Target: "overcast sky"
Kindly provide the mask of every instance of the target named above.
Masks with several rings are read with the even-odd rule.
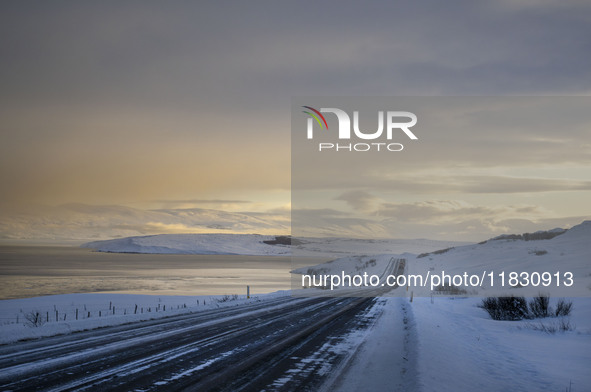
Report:
[[[292,96],[591,95],[591,4],[587,1],[501,1],[237,2],[128,2],[20,1],[2,2],[0,16],[0,205],[1,237],[28,238],[44,235],[30,230],[47,210],[68,204],[119,205],[143,211],[152,209],[202,208],[249,213],[274,220],[290,206],[290,108]],[[579,150],[589,141],[589,133],[581,133],[571,161],[572,175],[562,180],[564,166],[554,170],[550,161],[545,175],[531,175],[531,166],[511,153],[507,171],[489,169],[496,164],[474,154],[475,170],[456,185],[445,181],[454,165],[422,168],[421,181],[398,178],[410,187],[423,186],[420,201],[377,194],[370,189],[343,190],[334,207],[357,214],[350,219],[360,219],[359,207],[383,214],[385,226],[408,224],[408,231],[378,229],[380,236],[456,238],[466,232],[467,221],[479,223],[478,237],[545,224],[544,219],[573,222],[591,214],[583,200],[589,196],[590,157]],[[429,222],[438,229],[424,231],[409,220],[409,210],[434,203],[450,217]],[[448,195],[429,195],[429,187],[436,179],[457,189]],[[567,209],[558,207],[564,184],[570,200],[576,200]],[[533,225],[493,225],[510,216]],[[108,220],[97,229],[107,238],[112,232]],[[477,168],[486,168],[487,179],[481,184]],[[84,220],[92,227],[94,213],[87,210]],[[463,217],[452,218],[461,205]],[[52,222],[53,228],[69,224]],[[191,224],[177,230],[191,231]],[[284,219],[277,229],[285,231]]]

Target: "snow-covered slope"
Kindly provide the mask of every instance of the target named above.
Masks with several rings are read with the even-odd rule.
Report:
[[[134,253],[191,254],[229,254],[252,255],[283,255],[329,257],[338,257],[338,255],[349,255],[399,253],[407,251],[419,253],[431,251],[445,247],[457,245],[463,243],[419,239],[415,240],[375,240],[331,238],[306,238],[300,239],[292,246],[281,243],[275,244],[268,244],[263,241],[274,242],[278,237],[265,235],[247,234],[164,234],[151,236],[133,237],[87,243],[81,246],[105,252]]]
[[[409,263],[409,273],[431,271],[431,275],[443,272],[449,274],[461,274],[465,273],[478,275],[494,273],[494,282],[487,277],[481,286],[471,289],[482,295],[508,294],[518,290],[520,295],[535,295],[541,291],[563,296],[589,296],[591,287],[591,221],[586,221],[549,240],[535,240],[531,241],[506,239],[490,240],[484,243],[457,247],[443,253],[426,255],[416,258]],[[528,283],[524,280],[520,280],[523,287],[513,288],[507,284],[511,272],[537,274],[549,273],[553,276],[551,283],[546,286],[535,277]],[[573,285],[569,287],[564,284],[569,284],[567,273],[573,273]],[[498,275],[505,271],[505,286],[501,287],[502,281]],[[557,288],[556,273],[561,277]]]
[[[105,252],[130,253],[189,254],[229,254],[252,255],[285,255],[290,253],[289,247],[280,245],[269,245],[262,242],[274,240],[275,236],[269,236],[250,234],[173,234],[169,235],[162,235],[134,237],[86,243],[81,246]]]
[[[413,254],[406,253],[396,257],[406,258],[406,274],[420,275],[429,283],[424,286],[413,286],[414,294],[418,296],[431,296],[431,282],[438,284],[434,277],[445,275],[453,276],[476,275],[473,282],[478,284],[454,284],[466,290],[472,295],[505,295],[513,293],[517,295],[530,296],[543,292],[560,296],[589,296],[591,292],[591,221],[586,221],[566,231],[555,230],[549,231],[551,239],[532,240],[499,238],[480,243],[442,249],[431,253]],[[298,268],[297,273],[328,274],[354,273],[359,264],[368,261],[362,258],[345,257],[334,261],[313,266]],[[512,287],[509,281],[511,272],[530,274],[529,283],[520,275],[520,287]],[[377,258],[377,265],[372,265],[371,270],[384,270],[389,258]],[[547,278],[548,285],[544,283],[543,277]],[[572,272],[572,285],[569,277]],[[527,239],[532,236],[520,236]],[[504,273],[504,281],[500,275]]]

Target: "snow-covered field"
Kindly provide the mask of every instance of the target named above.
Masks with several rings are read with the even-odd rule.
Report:
[[[574,305],[570,321],[574,327],[572,331],[549,333],[533,329],[541,323],[550,326],[559,322],[556,318],[516,321],[492,321],[485,311],[476,306],[482,300],[478,298],[451,299],[436,297],[433,304],[429,298],[415,298],[409,307],[413,325],[416,330],[418,362],[421,390],[445,392],[468,391],[563,391],[582,392],[591,390],[591,298],[572,298]]]
[[[20,340],[63,334],[108,326],[148,320],[192,312],[197,312],[233,306],[243,306],[247,310],[249,305],[290,294],[287,290],[273,293],[253,296],[248,300],[245,295],[235,296],[174,296],[119,294],[66,294],[20,299],[0,300],[0,345]],[[38,312],[41,318],[38,326],[34,326],[26,317]]]

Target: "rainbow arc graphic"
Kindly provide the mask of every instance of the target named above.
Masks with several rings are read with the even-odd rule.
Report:
[[[302,112],[309,115],[314,118],[319,125],[320,125],[321,129],[326,127],[328,130],[328,126],[326,120],[322,114],[317,110],[311,107],[307,106],[301,106],[304,108],[309,110],[310,111],[305,110]],[[322,119],[322,122],[319,120]]]

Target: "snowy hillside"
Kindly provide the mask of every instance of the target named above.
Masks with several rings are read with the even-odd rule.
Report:
[[[429,253],[413,254],[407,253],[397,256],[407,259],[405,274],[410,275],[420,275],[427,284],[423,286],[412,285],[416,296],[431,296],[433,282],[436,287],[441,283],[437,279],[443,275],[455,276],[474,275],[473,284],[465,284],[466,280],[462,278],[462,284],[454,284],[472,295],[505,295],[512,294],[526,296],[537,295],[540,291],[559,296],[589,296],[591,288],[591,247],[588,243],[591,239],[591,221],[586,221],[568,230],[553,230],[546,232],[539,232],[534,235],[504,236],[476,244],[445,248]],[[368,262],[367,258],[346,257],[323,264],[299,268],[296,273],[328,274],[355,273],[356,267],[361,263]],[[518,283],[511,285],[509,280],[512,272],[529,274],[529,282],[520,276]],[[371,269],[384,270],[389,257],[377,258],[377,265],[372,265]]]
[[[274,236],[243,234],[165,234],[152,236],[132,237],[118,239],[85,243],[81,246],[104,252],[129,253],[189,254],[229,254],[252,255],[280,255],[289,253],[289,247],[280,245],[269,245],[263,242],[274,240]]]
[[[409,273],[423,273],[430,270],[432,275],[444,271],[448,274],[462,274],[466,271],[470,274],[495,274],[492,284],[490,278],[486,278],[480,287],[468,288],[482,295],[498,295],[516,292],[515,295],[536,295],[541,291],[560,296],[589,296],[591,287],[591,247],[588,243],[591,239],[591,221],[586,221],[561,234],[547,240],[497,239],[478,244],[457,247],[438,254],[420,255],[409,263]],[[529,283],[520,278],[520,285],[525,287],[514,288],[508,285],[508,275],[512,272],[533,274],[537,273],[541,275],[546,272],[553,276],[551,283],[546,287],[543,280],[534,275]],[[568,287],[568,276],[563,275],[569,272],[573,274],[573,285]],[[498,274],[505,272],[505,285],[501,288],[501,280]],[[560,284],[557,288],[556,272],[560,277]]]
[[[302,238],[293,240],[293,245],[286,245],[290,242],[288,237],[250,234],[164,234],[151,236],[133,237],[87,243],[81,246],[104,252],[135,253],[190,254],[229,254],[252,255],[274,255],[319,256],[338,257],[338,255],[383,254],[389,253],[394,254],[405,252],[412,252],[416,253],[433,251],[439,248],[460,245],[464,243],[418,239],[414,240],[376,240],[329,238]]]

